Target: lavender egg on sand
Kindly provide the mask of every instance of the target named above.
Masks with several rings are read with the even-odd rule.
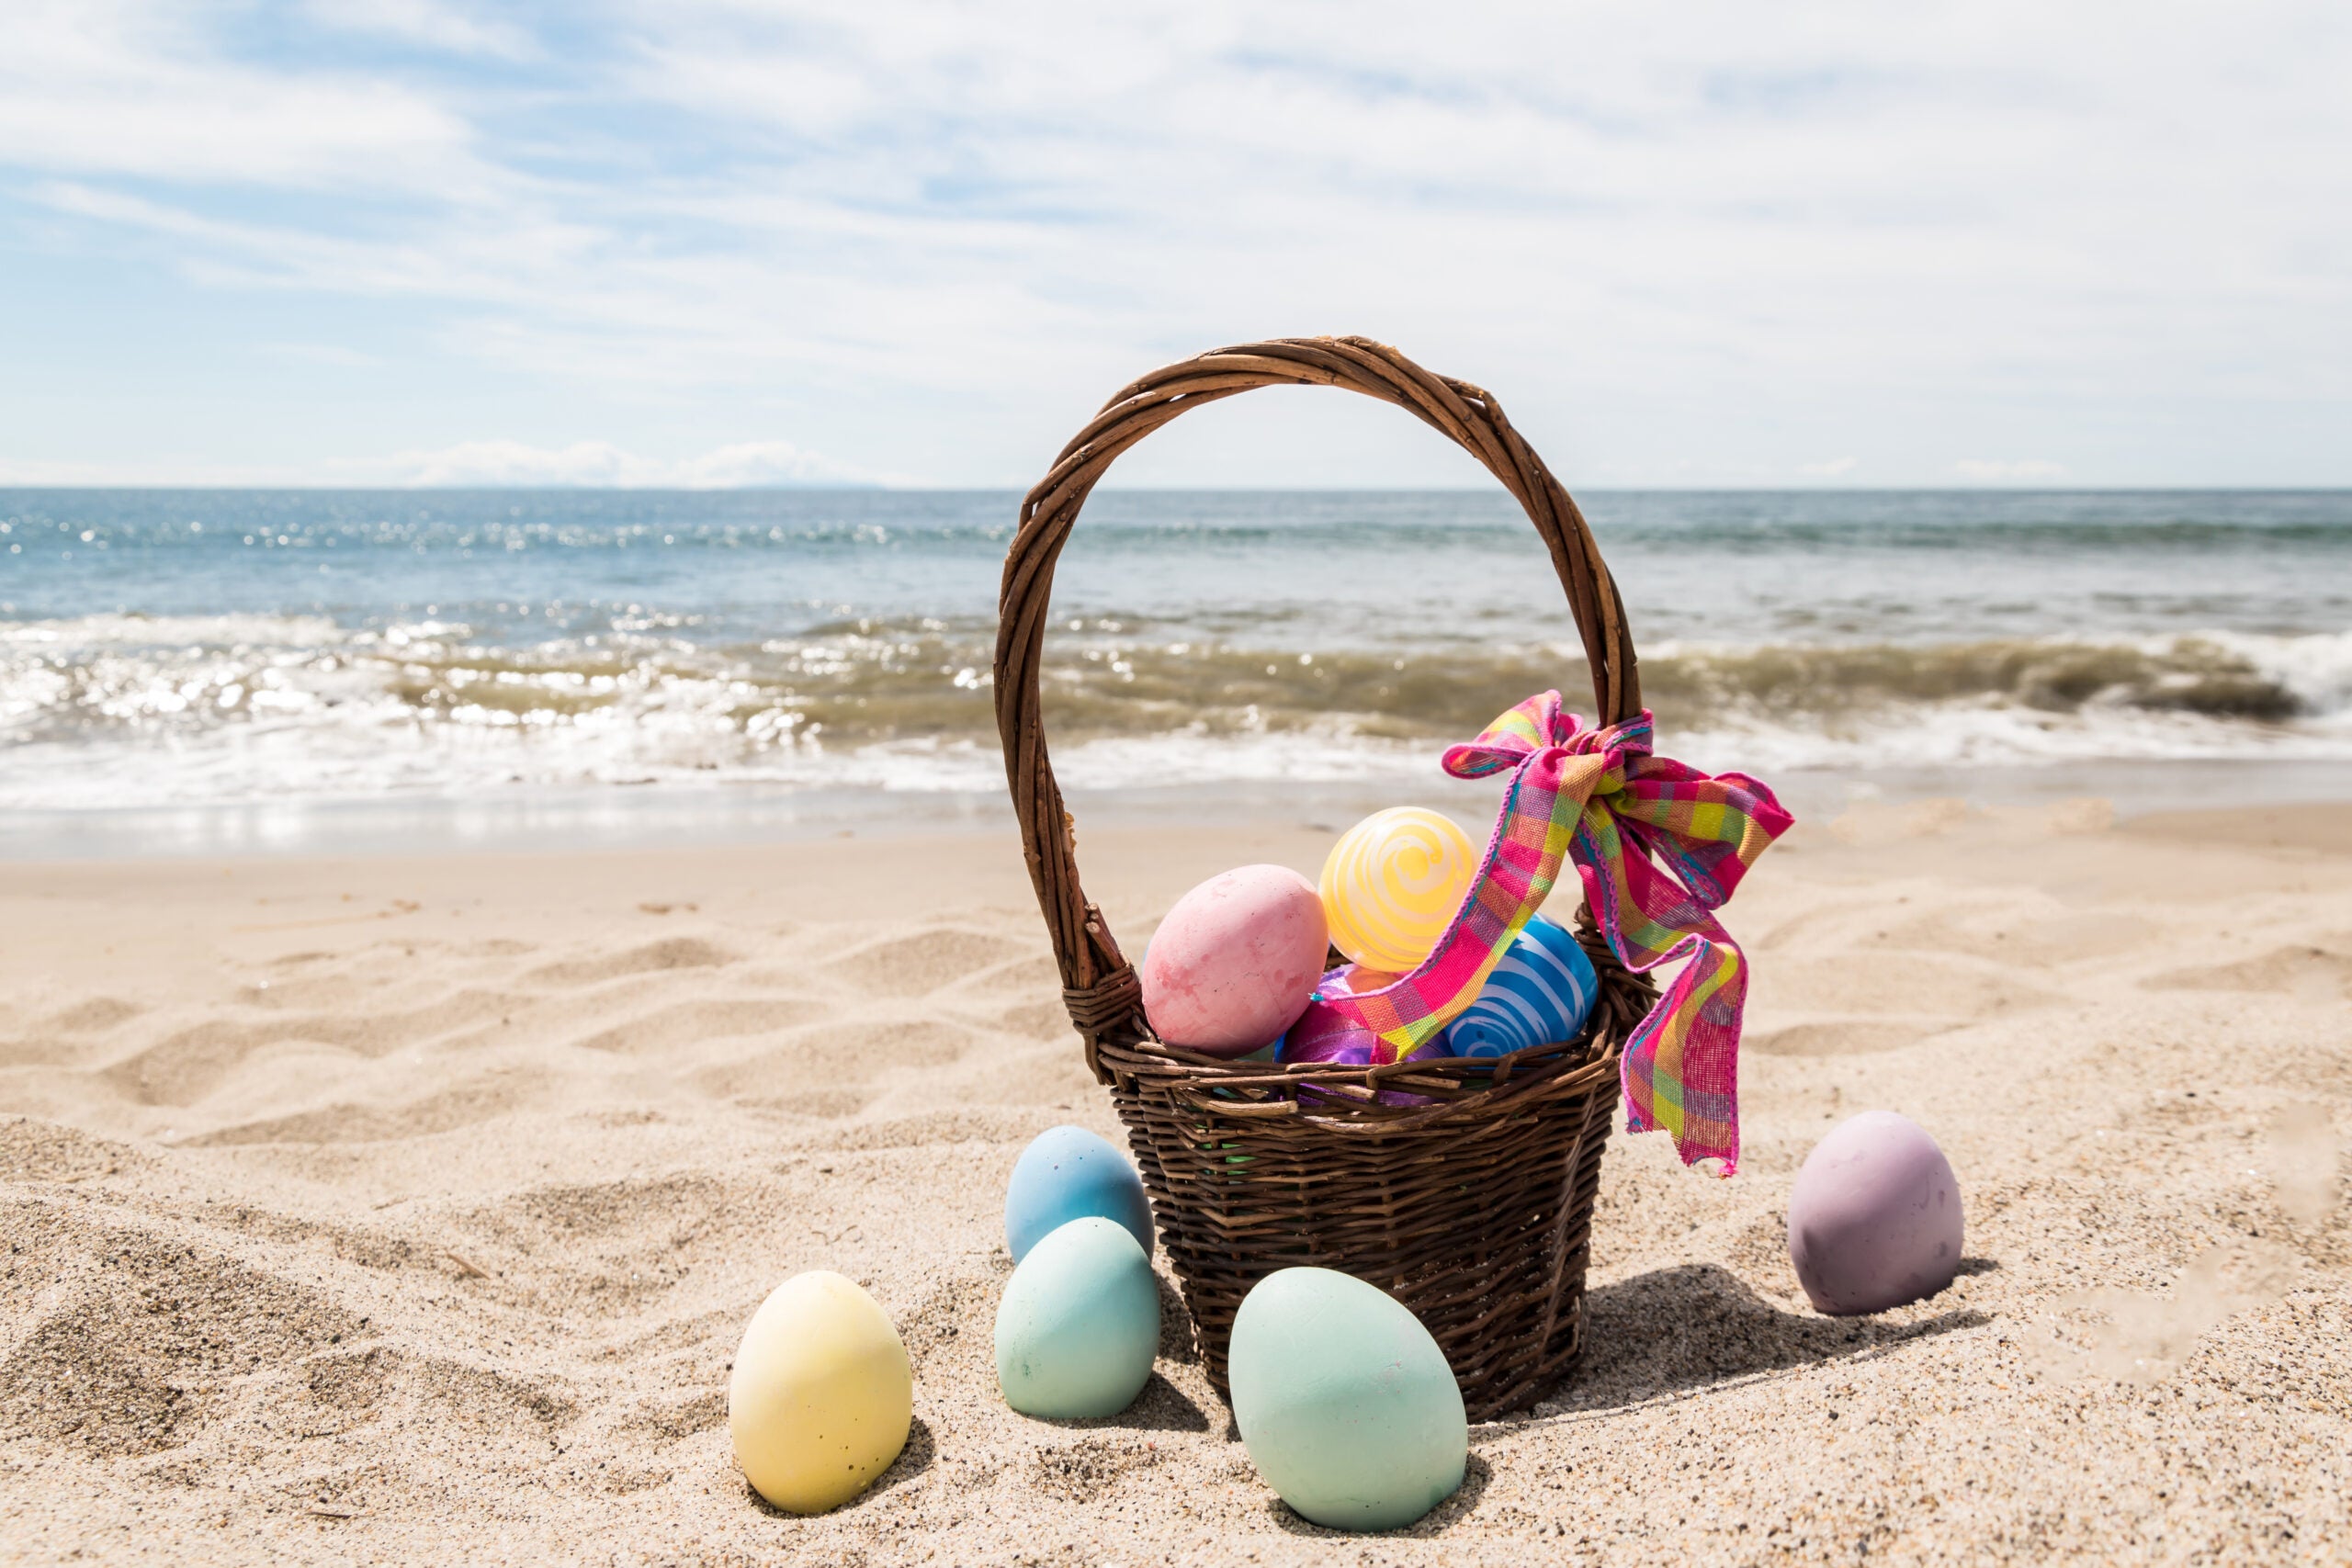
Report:
[[[1962,1259],[1963,1230],[1960,1191],[1951,1166],[1931,1136],[1910,1118],[1875,1110],[1853,1117],[1832,1130],[1813,1150],[1792,1183],[1788,1217],[1789,1252],[1799,1280],[1815,1309],[1829,1315],[1852,1315],[1884,1311],[1934,1295],[1951,1284]]]

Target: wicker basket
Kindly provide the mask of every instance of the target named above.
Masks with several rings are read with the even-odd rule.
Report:
[[[1159,1043],[1143,1013],[1137,977],[1079,882],[1072,829],[1051,768],[1041,719],[1040,661],[1055,562],[1091,489],[1119,454],[1187,410],[1265,385],[1329,385],[1381,399],[1411,412],[1480,459],[1521,503],[1548,547],[1589,656],[1602,724],[1629,718],[1640,708],[1634,656],[1618,594],[1577,506],[1483,389],[1430,373],[1391,348],[1362,338],[1280,340],[1217,351],[1161,369],[1124,388],[1072,441],[1024,502],[1003,575],[994,687],[1011,791],[1073,1021],[1125,1125],[1214,1386],[1225,1393],[1227,1341],[1243,1296],[1266,1274],[1295,1264],[1335,1268],[1382,1287],[1416,1312],[1449,1358],[1474,1420],[1529,1407],[1558,1382],[1580,1352],[1590,1213],[1618,1092],[1619,1052],[1655,996],[1651,982],[1624,970],[1579,911],[1582,940],[1600,976],[1600,1001],[1585,1037],[1478,1062],[1439,1060],[1370,1067],[1291,1066],[1222,1061]],[[1492,716],[1464,714],[1465,731]]]

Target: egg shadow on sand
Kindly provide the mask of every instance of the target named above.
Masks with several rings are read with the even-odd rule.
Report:
[[[912,1418],[906,1442],[897,1459],[861,1493],[821,1517],[852,1513],[881,1495],[903,1484],[928,1470],[937,1458],[936,1443],[927,1424],[919,1416]],[[776,1507],[759,1494],[747,1480],[742,1483],[745,1493],[759,1510],[770,1517],[794,1519],[807,1517]]]
[[[1204,1433],[1212,1429],[1210,1418],[1193,1399],[1155,1371],[1135,1401],[1119,1413],[1109,1416],[1079,1418],[1031,1417],[1042,1425],[1071,1431],[1127,1430]]]
[[[1928,1318],[1829,1317],[1783,1309],[1764,1299],[1731,1271],[1714,1264],[1695,1264],[1654,1271],[1588,1292],[1585,1354],[1564,1383],[1545,1400],[1545,1413],[1609,1409],[1762,1373],[1884,1352],[1902,1345],[1987,1323],[1984,1314],[1960,1306]],[[1965,1273],[1986,1272],[1990,1260],[1973,1260]]]
[[[1212,1430],[1211,1417],[1192,1396],[1155,1370],[1135,1400],[1121,1411],[1109,1416],[1075,1418],[1028,1417],[1046,1426],[1071,1431],[1122,1430],[1203,1433]],[[1154,1271],[1159,1301],[1160,1331],[1155,1359],[1192,1368],[1199,1359],[1190,1316],[1179,1291],[1165,1274]]]
[[[1409,1538],[1439,1536],[1473,1513],[1491,1481],[1491,1470],[1487,1461],[1475,1452],[1468,1454],[1461,1484],[1431,1511],[1411,1524],[1386,1531],[1353,1531],[1323,1527],[1304,1517],[1277,1497],[1268,1501],[1268,1512],[1282,1529],[1293,1535],[1330,1540],[1374,1536]]]

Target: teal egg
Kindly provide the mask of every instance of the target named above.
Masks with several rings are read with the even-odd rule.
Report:
[[[1248,1452],[1261,1476],[1298,1515],[1328,1528],[1364,1530],[1401,1528],[1421,1517],[1461,1485],[1467,1459],[1466,1415],[1458,1384],[1439,1346],[1411,1312],[1380,1289],[1350,1276],[1323,1269],[1292,1268],[1270,1275],[1251,1290],[1239,1309],[1230,1339],[1228,1371],[1234,1414]]]
[[[1091,1214],[1114,1220],[1129,1231],[1148,1258],[1155,1242],[1149,1204],[1135,1165],[1109,1142],[1082,1128],[1062,1124],[1039,1134],[1020,1155],[1006,1190],[1005,1221],[1008,1249],[1017,1265],[1044,1236],[1072,1220]]]
[[[996,1364],[1001,1389],[1012,1408],[1030,1416],[1047,1418],[1083,1418],[1114,1416],[1134,1402],[1151,1375],[1160,1330],[1159,1291],[1148,1259],[1129,1231],[1111,1219],[1087,1215],[1057,1228],[1031,1249],[1007,1283],[995,1323]]]

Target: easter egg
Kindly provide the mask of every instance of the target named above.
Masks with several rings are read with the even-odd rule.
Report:
[[[1105,1140],[1083,1128],[1062,1124],[1035,1138],[1019,1156],[1007,1189],[1005,1213],[1007,1247],[1017,1265],[1045,1235],[1080,1217],[1100,1216],[1125,1227],[1148,1257],[1155,1241],[1150,1209],[1139,1176],[1125,1156]]]
[[[1155,1032],[1168,1043],[1227,1058],[1254,1052],[1285,1031],[1303,1009],[1323,969],[1329,943],[1322,902],[1306,878],[1284,867],[1253,864],[1223,874],[1192,889],[1170,908],[1149,942],[1140,976],[1145,1011]]]
[[[1127,1230],[1108,1219],[1088,1216],[1058,1227],[1031,1249],[1008,1281],[995,1322],[995,1356],[1001,1391],[1012,1409],[1042,1418],[1087,1418],[1114,1415],[1135,1401],[1151,1374],[1160,1333],[1158,1285],[1146,1255]]]
[[[1465,1057],[1495,1057],[1538,1045],[1576,1040],[1582,1032],[1597,998],[1598,979],[1593,964],[1577,937],[1561,927],[1536,915],[1510,944],[1472,1004],[1449,1025],[1445,1035],[1452,1055]]]
[[[737,1461],[758,1494],[778,1508],[799,1514],[823,1513],[856,1496],[894,1461],[905,1445],[911,1423],[911,1375],[908,1355],[886,1313],[862,1288],[837,1272],[816,1270],[796,1275],[776,1288],[756,1310],[733,1362],[729,1389],[729,1424]]]
[[[1307,1006],[1277,1045],[1277,1060],[1283,1063],[1303,1062],[1366,1066],[1379,1058],[1374,1055],[1383,1044],[1378,1036],[1330,1006],[1327,998],[1381,989],[1399,976],[1351,964],[1326,973]]]
[[[1329,1269],[1292,1267],[1269,1275],[1252,1289],[1238,1310],[1230,1338],[1228,1377],[1236,1422],[1258,1472],[1296,1513],[1320,1526],[1353,1529],[1395,1529],[1419,1518],[1455,1490],[1464,1479],[1467,1454],[1465,1409],[1455,1378],[1434,1339],[1408,1309],[1372,1284]]]
[[[1418,807],[1394,807],[1374,814],[1343,834],[1322,866],[1318,888],[1329,923],[1330,944],[1361,965],[1401,974],[1414,969],[1430,955],[1472,885],[1481,858],[1462,829],[1441,812]]]
[[[1301,1018],[1278,1044],[1277,1060],[1285,1064],[1303,1063],[1341,1066],[1369,1066],[1395,1059],[1391,1045],[1331,1006],[1327,998],[1334,995],[1378,989],[1395,982],[1396,976],[1345,965],[1328,974]],[[1380,1089],[1374,1094],[1380,1103],[1416,1106],[1430,1103],[1428,1097],[1398,1089]],[[1405,1055],[1408,1062],[1441,1057],[1449,1053],[1442,1034]],[[1297,1092],[1301,1102],[1345,1102],[1352,1097],[1336,1096],[1312,1085],[1302,1084]]]
[[[1324,1001],[1315,999],[1282,1041],[1277,1058],[1282,1063],[1306,1063],[1357,1066],[1373,1065],[1374,1050],[1381,1044],[1378,1036],[1360,1027],[1353,1020],[1343,1017]]]
[[[1846,1315],[1883,1311],[1930,1296],[1951,1283],[1962,1258],[1963,1225],[1959,1187],[1948,1159],[1923,1128],[1900,1114],[1874,1110],[1849,1119],[1825,1136],[1808,1156],[1792,1184],[1788,1217],[1789,1251],[1799,1280],[1815,1307],[1826,1314]]]

